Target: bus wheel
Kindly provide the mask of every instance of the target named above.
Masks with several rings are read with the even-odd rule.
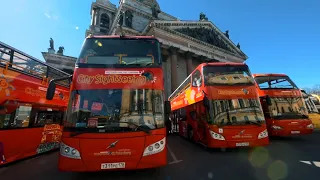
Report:
[[[221,152],[226,152],[226,148],[221,148]]]
[[[188,127],[188,139],[192,141],[193,141],[193,129],[190,127]]]

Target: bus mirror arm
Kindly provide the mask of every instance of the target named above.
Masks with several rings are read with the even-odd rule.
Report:
[[[266,101],[267,105],[270,106],[272,105],[272,103],[271,99],[269,95],[267,95],[263,97]]]
[[[209,100],[207,96],[204,96],[203,101],[203,105],[206,107],[210,106],[209,105]]]
[[[54,96],[56,87],[56,82],[57,82],[65,80],[69,80],[67,79],[71,80],[72,79],[72,75],[70,76],[69,76],[62,78],[50,80],[48,88],[47,87],[46,98],[48,100],[52,100]]]

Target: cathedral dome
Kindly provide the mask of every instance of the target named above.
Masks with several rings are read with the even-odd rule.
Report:
[[[160,7],[157,1],[158,0],[140,0],[140,2],[147,5],[151,7],[153,7],[153,5],[156,5],[156,8],[159,9],[160,9]]]

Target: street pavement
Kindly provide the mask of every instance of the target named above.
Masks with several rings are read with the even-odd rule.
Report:
[[[276,180],[280,179],[299,180],[305,179],[312,180],[316,180],[320,179],[320,133],[317,132],[311,135],[302,137],[280,138],[271,138],[271,144],[267,147],[262,147],[247,149],[236,149],[224,151],[206,149],[199,145],[190,142],[180,137],[172,135],[168,137],[168,160],[169,164],[165,167],[156,169],[133,171],[103,172],[89,173],[78,173],[60,172],[57,168],[57,162],[58,152],[53,153],[31,159],[0,169],[0,180],[39,180],[58,180],[73,179],[86,180],[90,179],[97,180],[103,179],[104,180],[119,180],[123,179],[130,180],[143,180],[147,179],[154,180],[158,179],[161,180],[204,180],[213,179],[230,180],[239,179],[248,180],[252,179],[263,180]]]

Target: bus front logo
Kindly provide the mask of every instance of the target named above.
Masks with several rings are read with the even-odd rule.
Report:
[[[245,95],[249,94],[249,91],[246,89],[242,89],[242,91],[243,91]]]
[[[239,133],[239,135],[242,135],[243,134],[245,130],[241,130]]]
[[[118,140],[114,142],[109,145],[106,149],[109,149],[115,147],[116,145],[119,141],[120,140]]]

